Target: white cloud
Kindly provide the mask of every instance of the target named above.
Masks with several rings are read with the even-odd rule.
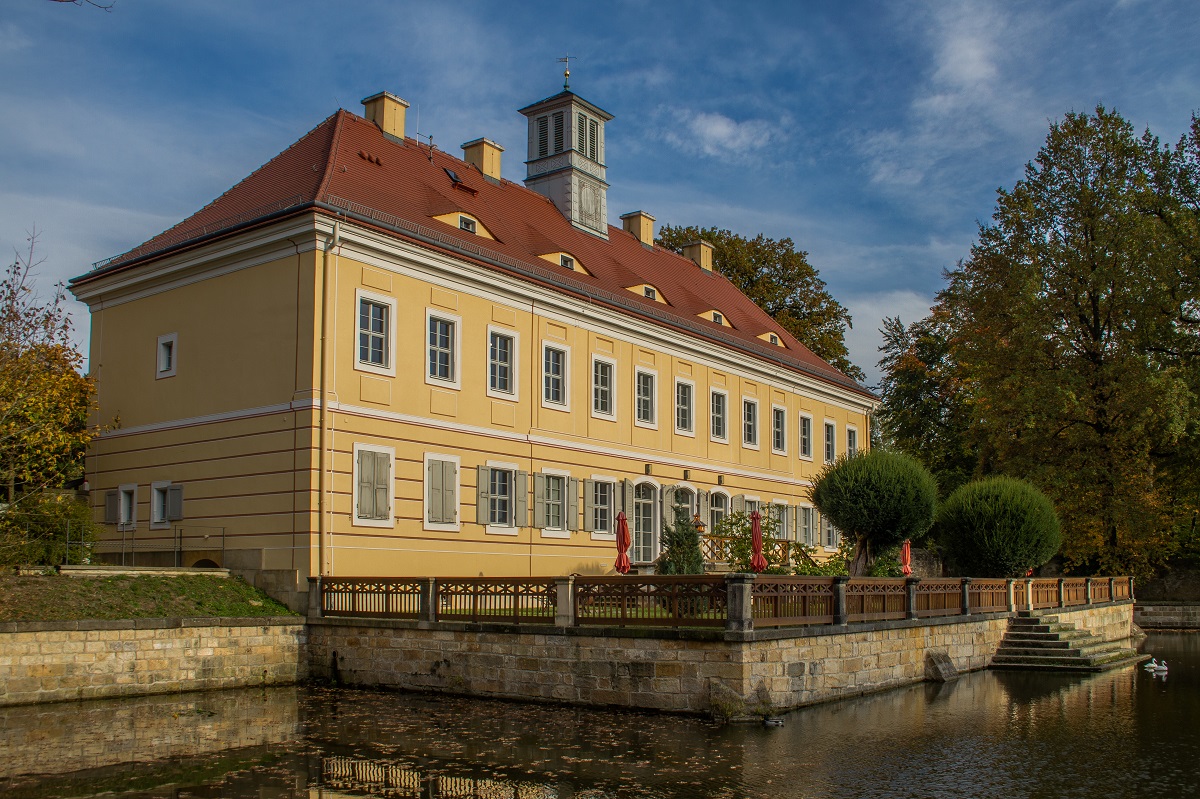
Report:
[[[664,126],[663,139],[683,150],[698,153],[712,157],[734,157],[748,155],[764,148],[771,142],[774,125],[764,120],[752,119],[739,122],[719,113],[707,112],[696,112],[678,108],[670,113],[673,123]]]

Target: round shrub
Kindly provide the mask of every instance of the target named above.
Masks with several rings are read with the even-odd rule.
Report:
[[[1028,482],[1015,478],[998,476],[971,482],[955,490],[940,507],[935,518],[935,532],[947,555],[963,575],[985,577],[1019,577],[1048,561],[1058,551],[1061,541],[1060,527],[1053,505],[1044,494]]]
[[[815,505],[844,536],[854,541],[854,553],[848,569],[851,576],[863,575],[877,556],[885,550],[924,534],[932,524],[937,494],[936,480],[923,465],[908,455],[881,449],[873,449],[853,456],[842,458],[824,469],[813,487],[812,498]]]

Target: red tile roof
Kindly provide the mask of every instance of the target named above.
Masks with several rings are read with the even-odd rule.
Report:
[[[872,394],[820,358],[794,338],[720,274],[706,272],[684,257],[657,246],[647,247],[621,228],[610,226],[607,240],[575,228],[547,198],[516,183],[486,180],[471,164],[411,139],[400,142],[384,135],[374,124],[343,110],[328,118],[287,149],[186,220],[124,254],[97,265],[96,269],[71,281],[74,286],[161,255],[277,217],[316,209],[374,223],[391,233],[463,255],[528,280],[550,285],[619,310],[733,347],[745,353],[846,388],[871,399]],[[497,238],[493,241],[431,218],[459,210],[474,216]],[[587,275],[552,266],[537,256],[560,251],[573,255],[589,271]],[[626,289],[646,282],[656,287],[668,304],[656,303]],[[713,309],[723,313],[733,330],[696,316]],[[776,333],[787,349],[775,347],[756,337],[768,331]],[[445,169],[454,170],[466,190],[456,187]]]

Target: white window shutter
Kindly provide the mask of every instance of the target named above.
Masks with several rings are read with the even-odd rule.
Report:
[[[700,490],[698,493],[698,514],[702,520],[708,520],[710,515],[710,492],[706,490]]]
[[[105,492],[105,524],[117,524],[120,522],[119,511],[119,491],[115,490]]]
[[[633,481],[627,479],[622,481],[622,503],[621,507],[632,524],[632,517],[634,505],[634,499],[635,487]]]
[[[486,525],[489,521],[488,492],[489,488],[490,470],[488,466],[479,465],[477,469],[477,523],[481,525]]]
[[[373,452],[366,450],[359,450],[357,498],[356,512],[357,518],[374,519],[374,474],[375,460]]]
[[[443,521],[442,515],[443,501],[442,493],[443,487],[441,461],[429,460],[426,465],[426,491],[427,521],[433,523],[439,523]]]
[[[517,471],[513,473],[515,479],[514,498],[515,518],[513,523],[515,527],[528,527],[528,471]]]
[[[542,473],[533,475],[534,481],[534,527],[541,529],[546,527],[545,498],[545,477]]]
[[[450,524],[457,522],[458,467],[454,461],[442,461],[441,465],[442,481],[442,503],[441,510],[443,522]]]
[[[565,481],[567,493],[565,506],[566,516],[566,529],[574,531],[579,529],[579,504],[578,500],[579,486],[579,480],[576,478],[569,478]]]
[[[391,484],[390,475],[391,457],[389,453],[383,452],[375,452],[375,474],[374,493],[375,501],[374,514],[372,518],[382,520],[387,519],[389,515]]]
[[[583,484],[584,514],[583,529],[588,532],[595,532],[594,517],[594,503],[595,481],[590,479],[584,479]]]
[[[732,496],[731,506],[731,510],[736,513],[741,512],[745,512],[746,508],[746,504],[745,495],[741,494]]]
[[[662,488],[661,493],[661,498],[662,508],[661,519],[664,524],[674,527],[676,520],[675,500],[676,496],[676,486],[672,485],[667,485]]]

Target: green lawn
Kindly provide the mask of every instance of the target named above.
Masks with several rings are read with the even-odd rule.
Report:
[[[286,607],[239,579],[199,575],[177,576],[116,576],[108,577],[26,576],[0,575],[0,621],[42,621],[182,617],[252,617],[294,615]]]

